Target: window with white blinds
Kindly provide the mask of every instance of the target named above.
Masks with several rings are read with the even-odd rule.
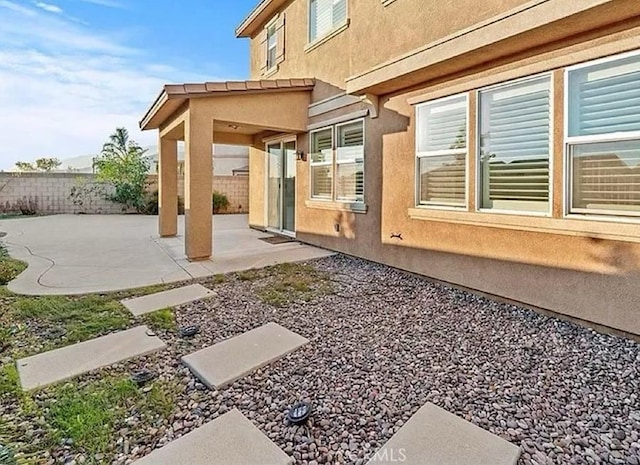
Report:
[[[634,54],[576,67],[568,71],[568,93],[567,104],[568,128],[567,141],[570,160],[571,193],[570,212],[581,214],[603,214],[633,216],[640,216],[640,55]]]
[[[311,197],[321,199],[332,199],[333,169],[333,127],[321,130],[310,133],[310,154],[311,176]]]
[[[358,203],[364,202],[364,120],[357,120],[310,132],[311,197],[315,199],[328,200],[334,200],[343,202]]]
[[[505,85],[479,92],[479,97],[480,177],[480,208],[519,211],[550,212],[550,188],[549,173],[551,146],[551,84],[550,75]]]
[[[326,35],[335,29],[346,23],[347,19],[347,0],[310,0],[309,7],[309,41],[312,42],[317,39]]]
[[[336,126],[337,139],[336,158],[336,199],[340,201],[360,202],[364,202],[364,125],[363,120]]]
[[[417,188],[418,204],[423,205],[458,207],[466,207],[466,171],[468,151],[467,146],[467,124],[468,104],[466,95],[461,95],[422,104],[416,108],[417,126],[416,141],[417,163]]]

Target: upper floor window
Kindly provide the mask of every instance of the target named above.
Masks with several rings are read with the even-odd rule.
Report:
[[[364,202],[364,120],[357,120],[314,131],[310,135],[311,185],[311,197],[317,199],[334,200],[345,202]]]
[[[267,50],[267,60],[266,65],[268,70],[273,68],[276,66],[277,52],[277,32],[276,23],[274,22],[269,26],[267,28],[267,40],[266,44]]]
[[[510,83],[481,91],[479,95],[480,175],[480,208],[490,209],[548,213],[550,208],[550,190],[549,173],[551,146],[551,76],[547,76]]]
[[[267,24],[261,33],[259,42],[260,50],[260,71],[261,75],[270,74],[277,71],[278,65],[284,61],[285,57],[285,13],[280,13]]]
[[[467,121],[468,105],[466,95],[459,95],[422,104],[416,108],[417,128],[416,141],[417,163],[417,174],[418,178],[417,187],[418,204],[431,206],[466,207],[466,172],[468,152],[467,145]]]
[[[326,35],[335,29],[346,23],[347,19],[347,0],[310,0],[309,7],[309,41],[312,42]]]
[[[567,147],[571,187],[569,209],[570,213],[640,216],[640,54],[635,53],[578,66],[568,70],[568,95],[566,100],[567,110]]]

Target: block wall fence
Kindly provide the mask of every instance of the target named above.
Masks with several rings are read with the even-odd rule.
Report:
[[[0,213],[71,214],[118,214],[125,213],[120,205],[105,199],[104,192],[113,188],[100,186],[94,174],[76,173],[0,173]],[[226,195],[230,203],[229,207],[221,213],[247,213],[249,206],[249,176],[214,176],[213,186],[215,190]],[[157,188],[157,175],[150,175],[148,191],[151,192]],[[184,179],[180,176],[178,188],[179,197],[183,197],[184,187]]]

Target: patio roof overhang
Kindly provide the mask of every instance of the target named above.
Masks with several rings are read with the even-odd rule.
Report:
[[[302,93],[309,93],[315,87],[315,80],[307,78],[300,79],[288,79],[249,81],[236,81],[165,85],[159,95],[140,121],[140,129],[145,130],[160,129],[168,121],[183,107],[193,100],[210,99],[218,99],[226,101],[230,98],[237,97],[237,103],[251,103],[251,100],[247,101],[247,97],[256,96],[255,103],[263,105],[265,96],[272,96],[273,104],[285,109],[289,104],[299,106],[297,97]],[[253,118],[238,118],[237,112],[232,112],[223,110],[214,115],[217,121],[228,121],[231,125],[236,122],[250,123],[246,125],[258,128],[289,129],[293,128],[280,128],[267,118],[257,121]],[[300,127],[306,127],[306,117],[300,123]],[[232,101],[232,105],[221,105],[221,109],[233,107]]]
[[[516,8],[390,60],[347,79],[346,88],[348,94],[357,95],[373,94],[378,96],[391,94],[422,86],[426,83],[446,80],[474,69],[485,67],[504,59],[515,57],[543,48],[549,49],[585,34],[592,35],[626,21],[640,17],[640,2],[636,0],[532,0]]]

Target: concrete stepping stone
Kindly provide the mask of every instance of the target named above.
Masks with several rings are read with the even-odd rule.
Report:
[[[165,348],[166,344],[151,332],[147,326],[139,326],[134,328],[73,345],[18,360],[17,367],[23,391],[29,391],[61,381],[132,358],[150,353]]]
[[[226,386],[247,374],[280,358],[308,343],[308,339],[290,331],[275,323],[270,323],[181,358],[183,362],[207,387],[219,389]]]
[[[122,300],[121,302],[133,315],[138,316],[167,308],[173,307],[213,296],[215,293],[209,289],[199,284],[196,284],[139,297]]]
[[[371,458],[367,465],[377,465],[401,463],[405,465],[516,465],[521,450],[516,446],[428,402]]]
[[[140,465],[289,465],[293,463],[292,459],[288,456],[275,444],[236,409],[234,409],[197,429],[142,458],[133,463]]]

